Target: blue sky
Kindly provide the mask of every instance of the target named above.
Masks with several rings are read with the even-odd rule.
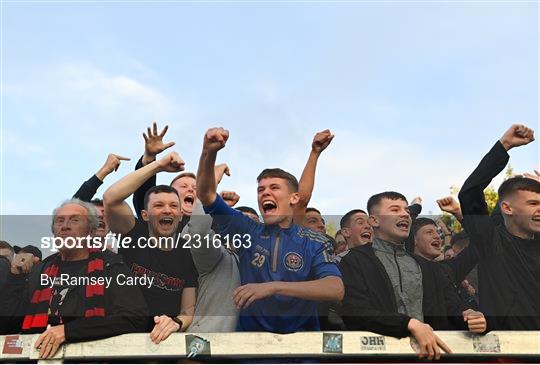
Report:
[[[229,163],[233,176],[225,180],[221,188],[239,192],[242,205],[256,206],[256,177],[262,168],[279,166],[300,176],[315,132],[329,127],[337,136],[320,161],[312,204],[327,214],[341,214],[353,208],[364,208],[369,195],[385,190],[399,190],[411,199],[419,194],[424,198],[425,212],[437,212],[435,200],[449,194],[451,185],[460,185],[495,141],[513,122],[522,122],[539,129],[538,3],[530,2],[399,2],[297,2],[103,3],[8,2],[3,4],[2,33],[3,80],[1,214],[48,214],[61,201],[71,196],[82,182],[98,170],[110,151],[133,158],[110,176],[98,193],[132,170],[143,149],[142,133],[153,120],[171,126],[166,140],[176,140],[175,150],[186,160],[188,171],[196,170],[204,130],[215,125],[230,129],[231,138],[218,160]],[[530,171],[539,164],[538,142],[511,153],[511,163],[517,172]],[[173,177],[165,174],[157,180],[167,184]]]

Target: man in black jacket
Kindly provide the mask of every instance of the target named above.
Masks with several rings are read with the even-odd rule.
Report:
[[[345,296],[343,302],[343,318],[348,330],[366,330],[399,338],[413,335],[419,345],[419,356],[438,359],[440,355],[440,348],[447,352],[451,352],[447,345],[433,333],[433,327],[439,330],[448,329],[465,328],[467,323],[470,331],[479,333],[485,331],[486,323],[482,313],[464,309],[451,284],[437,264],[418,257],[411,256],[405,250],[404,241],[408,238],[411,224],[411,218],[406,198],[401,194],[394,192],[384,192],[371,197],[368,202],[368,211],[375,238],[372,243],[352,248],[339,265],[345,286]]]
[[[86,341],[104,338],[126,333],[144,331],[147,319],[147,307],[139,287],[129,284],[130,271],[123,263],[121,257],[113,253],[90,248],[81,241],[81,245],[72,246],[73,239],[91,236],[98,225],[97,211],[93,205],[73,199],[64,203],[54,211],[52,228],[55,238],[62,238],[65,245],[59,244],[59,252],[48,257],[39,264],[37,258],[32,259],[23,255],[18,258],[21,262],[12,264],[9,280],[0,300],[0,328],[2,334],[15,333],[41,333],[34,346],[40,349],[40,358],[47,358],[54,355],[62,343]]]
[[[479,257],[478,271],[479,275],[480,307],[489,318],[490,328],[510,330],[540,330],[540,182],[526,177],[516,177],[506,180],[499,188],[499,205],[503,220],[502,224],[490,219],[483,191],[490,184],[491,180],[501,172],[507,164],[509,159],[508,150],[534,141],[534,132],[523,125],[513,125],[492,148],[465,182],[459,194],[459,198],[464,218],[464,227],[470,237],[471,246],[475,247]]]

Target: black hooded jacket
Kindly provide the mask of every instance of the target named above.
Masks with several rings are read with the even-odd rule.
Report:
[[[395,296],[390,279],[383,265],[374,253],[371,243],[353,248],[341,261],[339,266],[345,287],[345,296],[343,300],[342,317],[348,330],[364,330],[400,338],[409,336],[408,323],[411,317],[398,313]],[[465,309],[452,284],[446,276],[439,265],[417,256],[413,256],[420,266],[422,273],[423,299],[422,307],[424,318],[424,322],[430,325],[436,330],[446,330],[467,329],[467,324],[463,321],[462,313]]]

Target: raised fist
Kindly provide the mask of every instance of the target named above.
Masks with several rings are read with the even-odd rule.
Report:
[[[320,153],[326,149],[331,142],[334,137],[334,135],[330,132],[329,128],[325,130],[317,133],[314,137],[312,144],[312,151],[316,153]]]
[[[455,215],[459,214],[461,211],[461,209],[459,204],[453,197],[450,196],[443,198],[437,200],[437,203],[442,211]]]
[[[507,151],[512,148],[528,144],[534,140],[534,131],[526,126],[519,124],[515,124],[510,127],[501,138],[500,141],[504,147]]]
[[[207,131],[204,137],[203,148],[208,151],[216,152],[224,147],[229,137],[229,132],[221,127],[219,128],[212,128]]]
[[[236,192],[230,191],[222,191],[220,194],[223,199],[229,207],[232,207],[237,204],[240,198],[240,197]]]
[[[418,196],[419,197],[416,197],[412,200],[411,205],[417,204],[422,205],[422,198]]]
[[[161,171],[172,172],[174,173],[183,171],[185,167],[185,163],[181,157],[175,152],[171,152],[164,157],[158,161],[158,165]]]

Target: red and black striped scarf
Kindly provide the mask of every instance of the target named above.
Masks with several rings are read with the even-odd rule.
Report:
[[[23,321],[22,328],[23,333],[28,332],[36,333],[45,330],[49,322],[49,318],[50,306],[53,293],[53,288],[42,285],[35,290],[33,294],[26,314]],[[85,306],[84,318],[95,317],[105,317],[104,301],[105,287],[103,284],[90,284],[86,285],[84,306]],[[98,249],[89,249],[89,256],[86,273],[90,276],[102,277],[104,274],[104,262],[102,252]],[[45,267],[40,274],[45,274],[50,278],[56,278],[59,274],[60,254],[58,257],[52,261],[52,264]]]

